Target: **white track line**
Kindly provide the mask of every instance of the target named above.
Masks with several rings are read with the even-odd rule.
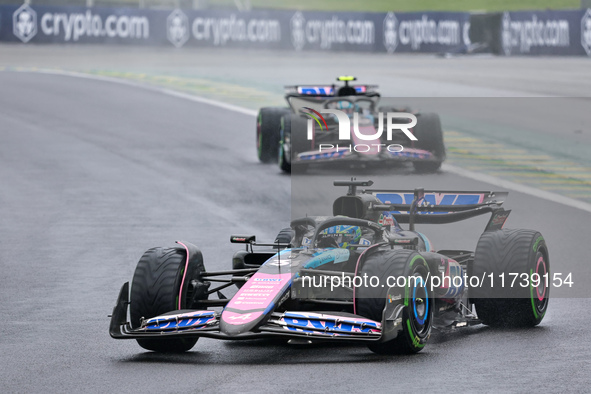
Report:
[[[258,112],[257,111],[211,99],[204,98],[190,94],[169,89],[145,84],[120,78],[69,71],[42,69],[36,70],[25,70],[19,72],[31,72],[45,74],[66,76],[86,79],[102,81],[131,86],[148,90],[191,101],[214,106],[236,112],[251,116],[257,116]]]
[[[41,69],[36,70],[23,70],[17,72],[29,72],[74,77],[108,82],[136,87],[199,103],[210,105],[251,116],[257,116],[257,111],[242,107],[173,90],[144,84],[119,78],[68,71]],[[506,189],[515,191],[585,211],[591,213],[591,204],[564,196],[532,187],[505,180],[497,177],[464,169],[444,163],[442,169],[447,172],[478,181],[488,183]]]

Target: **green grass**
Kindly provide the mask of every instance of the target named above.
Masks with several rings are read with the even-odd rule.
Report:
[[[419,11],[473,11],[477,10],[492,11],[503,11],[549,9],[567,9],[580,8],[580,0],[461,0],[417,0],[413,1],[403,0],[296,0],[289,1],[281,0],[250,0],[253,8],[295,9],[302,10],[347,11],[383,12],[393,11],[404,12]],[[219,1],[210,0],[210,4],[214,4]]]

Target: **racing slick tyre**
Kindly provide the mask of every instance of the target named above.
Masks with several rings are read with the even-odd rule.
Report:
[[[141,319],[147,319],[173,311],[191,308],[197,292],[201,293],[200,299],[207,299],[199,273],[204,271],[203,261],[200,255],[191,259],[185,276],[186,252],[175,248],[164,248],[158,247],[147,250],[139,261],[135,270],[132,283],[130,298],[130,320],[132,328],[138,328],[141,324]],[[197,338],[142,338],[136,340],[142,348],[158,352],[171,353],[181,353],[189,350],[197,343]]]
[[[280,137],[280,123],[283,115],[289,113],[290,109],[288,108],[282,108],[269,107],[260,109],[257,118],[257,122],[256,139],[258,159],[264,163],[269,163],[273,162],[277,159]]]
[[[469,288],[469,295],[475,306],[477,314],[484,324],[495,327],[513,328],[518,327],[532,327],[538,325],[542,320],[547,310],[549,297],[549,287],[545,278],[549,278],[550,268],[548,250],[543,237],[539,232],[533,230],[515,229],[504,229],[496,231],[485,232],[480,238],[476,248],[474,261],[468,271],[469,278],[485,278],[481,286]]]
[[[386,305],[388,291],[388,287],[385,283],[387,277],[397,278],[402,275],[404,278],[417,277],[417,280],[407,280],[405,288],[401,290],[405,306],[402,316],[402,330],[397,337],[386,342],[373,343],[368,346],[371,351],[380,354],[412,354],[421,351],[424,347],[430,336],[433,318],[433,301],[427,284],[429,268],[425,259],[418,252],[411,250],[391,250],[387,251],[379,251],[367,257],[358,276],[365,277],[376,276],[380,278],[380,286],[376,287],[368,286],[357,287],[355,299],[357,314],[382,323],[382,315]]]
[[[413,166],[417,172],[426,173],[436,172],[440,167],[446,155],[442,129],[440,119],[438,115],[434,113],[426,113],[417,115],[417,123],[413,130],[413,134],[418,140],[414,142],[414,148],[421,149],[431,152],[435,157],[435,161],[414,161]]]
[[[281,139],[279,149],[279,166],[282,171],[288,173],[292,173],[292,163],[297,154],[302,152],[309,151],[313,149],[311,141],[307,141],[307,123],[306,119],[294,114],[289,113],[284,115],[281,121],[281,129],[280,133]],[[299,163],[297,166],[298,172],[304,173],[308,165]]]

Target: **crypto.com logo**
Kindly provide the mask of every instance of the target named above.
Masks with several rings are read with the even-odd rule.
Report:
[[[587,9],[581,21],[581,43],[583,47],[587,54],[587,55],[591,56],[591,9]]]
[[[337,117],[338,123],[338,128],[339,140],[350,141],[374,141],[378,143],[370,144],[379,151],[381,147],[386,145],[380,143],[384,130],[384,113],[378,113],[378,126],[377,131],[371,123],[371,127],[363,127],[365,132],[360,131],[360,124],[359,115],[356,111],[353,115],[353,128],[351,128],[351,121],[348,115],[343,111],[332,109],[322,109],[320,112],[308,107],[302,108],[311,112],[305,114],[310,116],[307,123],[307,140],[314,140],[314,121],[318,124],[322,132],[328,129],[327,123],[322,114],[331,114]],[[412,141],[418,141],[409,129],[413,128],[417,123],[417,119],[415,115],[409,113],[399,112],[389,112],[385,114],[386,122],[386,139],[391,142],[394,130],[400,130]],[[391,150],[391,144],[385,147],[390,151],[402,151],[402,146],[398,144],[394,144],[397,150]],[[370,145],[364,144],[355,144],[352,149],[359,151],[356,145],[363,145],[363,149],[368,149]],[[332,144],[323,144],[325,149],[329,149],[336,148]],[[407,123],[394,123],[403,119],[407,119],[411,121]],[[373,133],[367,134],[368,129],[376,130]],[[366,123],[370,123],[368,120],[364,119]],[[323,150],[322,144],[319,150]],[[351,130],[354,132],[352,137]]]
[[[37,33],[37,14],[28,4],[24,4],[16,10],[13,14],[13,34],[17,37],[23,42],[26,43],[32,39]]]
[[[383,24],[384,30],[384,36],[383,41],[385,46],[388,53],[393,53],[396,49],[398,45],[398,35],[397,31],[398,27],[398,20],[393,12],[389,12],[384,20]]]
[[[167,37],[170,42],[178,48],[182,47],[189,39],[189,22],[187,17],[185,13],[178,9],[175,9],[167,18]]]

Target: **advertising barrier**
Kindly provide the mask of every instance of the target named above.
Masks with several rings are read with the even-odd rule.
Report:
[[[24,4],[20,6],[0,6],[0,41],[31,43],[100,43],[142,45],[159,45],[258,48],[297,50],[384,52],[441,52],[468,44],[469,13],[428,12],[422,13],[386,13],[260,11],[238,12],[215,10],[150,10],[125,8],[36,6]]]
[[[245,12],[222,10],[159,10],[124,8],[24,5],[0,5],[0,41],[31,43],[95,43],[137,45],[160,45],[180,47],[228,47],[297,50],[409,53],[418,52],[428,53],[459,52],[470,45],[470,25],[487,19],[486,26],[474,26],[480,31],[477,36],[486,37],[494,51],[506,55],[591,55],[591,10],[504,12],[500,18],[475,18],[464,12],[361,13],[355,12],[314,12],[267,10]]]
[[[24,4],[20,6],[0,6],[0,40],[28,43],[96,43],[125,44],[150,44],[157,43],[157,31],[154,31],[156,16],[155,12],[118,8],[55,7],[51,6],[32,6]]]
[[[445,52],[469,45],[470,13],[442,12],[408,13],[397,13],[389,12],[383,20],[383,46],[388,53],[401,52]]]
[[[531,11],[507,12],[503,13],[501,20],[501,37],[499,37],[503,55],[591,55],[591,9],[585,10]]]

